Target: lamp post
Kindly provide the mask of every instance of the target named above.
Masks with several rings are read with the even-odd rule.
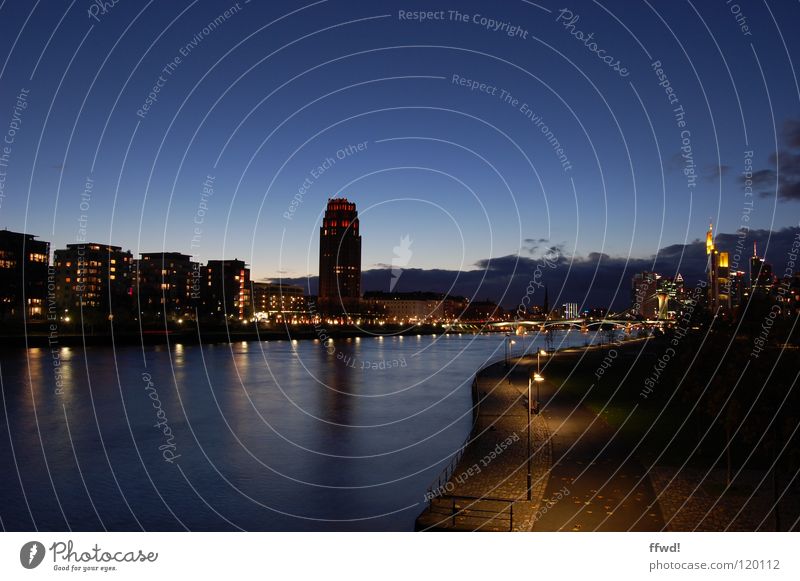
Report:
[[[530,501],[532,492],[531,490],[532,486],[531,459],[531,383],[531,379],[529,375],[528,387],[527,414],[527,457],[527,500]]]
[[[532,381],[537,382],[537,394],[539,394],[539,385],[544,379],[538,372],[529,377],[528,384],[527,415],[527,475],[527,500],[531,500],[532,492],[532,457],[531,453],[532,427],[531,409],[532,405]],[[537,395],[536,412],[538,415],[538,395]]]
[[[537,353],[537,372],[534,377],[534,379],[537,383],[537,401],[536,409],[538,414],[539,409],[540,395],[540,384],[545,380],[541,374],[540,362],[540,358],[542,355],[547,356],[547,352],[543,349],[539,349]]]

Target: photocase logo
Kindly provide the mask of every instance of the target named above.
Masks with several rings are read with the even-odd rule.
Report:
[[[398,246],[393,247],[393,251],[394,255],[391,262],[391,271],[390,292],[393,291],[404,269],[409,263],[413,254],[410,248],[413,241],[408,234],[401,238]]]
[[[33,569],[40,565],[45,556],[45,548],[42,543],[35,541],[24,543],[20,551],[20,561],[23,567],[27,569]]]

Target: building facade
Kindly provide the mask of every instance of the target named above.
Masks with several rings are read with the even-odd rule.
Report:
[[[707,266],[708,286],[707,290],[708,296],[708,307],[712,313],[729,313],[731,309],[731,298],[730,294],[731,284],[728,252],[716,250],[713,239],[713,227],[710,223],[706,239],[706,246],[708,261]]]
[[[203,281],[201,290],[202,302],[202,316],[219,321],[226,319],[244,321],[252,317],[251,298],[250,271],[244,261],[234,259],[232,260],[210,260],[202,270]]]
[[[66,249],[59,249],[54,252],[54,270],[58,305],[64,316],[77,318],[82,310],[84,319],[129,318],[132,311],[133,302],[132,269],[133,258],[130,251],[123,251],[120,247],[95,243],[68,244]]]
[[[361,295],[361,239],[358,216],[355,204],[344,198],[329,199],[320,231],[319,274],[319,295],[318,302],[323,313],[333,314],[352,313],[357,310]]]
[[[50,247],[48,242],[37,240],[33,235],[2,230],[0,234],[0,320],[40,320],[45,318],[49,256]]]
[[[656,272],[644,271],[633,275],[631,285],[631,306],[629,312],[634,317],[640,317],[646,319],[654,319],[658,317],[659,308],[658,287],[658,283],[660,276]]]
[[[191,256],[176,252],[141,253],[141,258],[135,261],[134,270],[135,283],[134,287],[140,316],[145,320],[162,320],[175,321],[192,316],[200,302],[193,298],[194,275],[197,271],[198,265],[191,260]]]
[[[308,314],[307,301],[303,287],[296,285],[262,282],[252,282],[252,308],[254,318],[261,321],[298,323],[307,322]]]

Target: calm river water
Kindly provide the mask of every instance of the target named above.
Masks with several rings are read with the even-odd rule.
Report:
[[[423,505],[424,492],[466,437],[471,423],[470,380],[481,366],[504,357],[503,335],[440,335],[340,340],[328,347],[312,341],[274,341],[163,348],[112,347],[11,350],[0,351],[3,411],[0,420],[0,522],[4,530],[410,530]],[[583,344],[591,337],[576,332],[556,334],[556,346]],[[513,349],[520,354],[519,340]]]

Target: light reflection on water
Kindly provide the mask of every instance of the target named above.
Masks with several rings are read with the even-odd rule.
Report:
[[[313,341],[244,342],[198,346],[98,348],[61,348],[55,358],[48,348],[1,352],[4,412],[0,417],[0,469],[0,515],[7,530],[230,530],[411,530],[426,488],[464,440],[471,422],[469,383],[477,369],[504,356],[503,335],[426,336],[337,339],[332,346]],[[575,332],[558,334],[556,344],[583,344],[588,338]],[[165,449],[176,458],[165,462]]]

